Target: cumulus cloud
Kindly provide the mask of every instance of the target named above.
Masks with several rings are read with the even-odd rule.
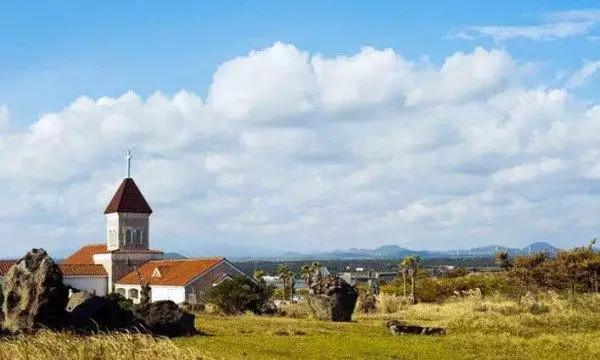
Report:
[[[439,65],[406,58],[395,50],[366,47],[354,54],[331,57],[303,51],[290,44],[278,43],[225,62],[216,70],[206,98],[185,90],[169,95],[158,92],[145,99],[131,91],[117,97],[78,98],[62,109],[43,115],[28,127],[3,133],[0,143],[0,229],[12,240],[7,251],[18,253],[31,246],[40,245],[53,249],[74,248],[82,243],[103,242],[103,209],[125,172],[124,149],[134,149],[133,175],[155,210],[152,219],[152,246],[208,256],[223,250],[235,255],[247,254],[251,248],[272,251],[340,248],[395,243],[418,248],[444,248],[497,243],[522,246],[524,242],[545,239],[563,245],[593,236],[594,224],[586,214],[598,207],[592,199],[600,188],[595,182],[600,176],[599,106],[580,101],[566,89],[525,86],[523,64],[504,50],[478,48],[448,55]]]

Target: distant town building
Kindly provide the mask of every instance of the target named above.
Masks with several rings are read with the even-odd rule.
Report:
[[[344,272],[339,274],[341,278],[350,284],[353,285],[365,284],[370,285],[374,283],[378,284],[384,282],[386,283],[392,281],[398,277],[398,273],[396,272],[373,271],[369,270],[363,271],[349,272]],[[356,268],[359,269],[364,269],[362,268]]]

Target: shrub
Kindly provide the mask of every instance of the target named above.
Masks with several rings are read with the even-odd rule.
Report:
[[[377,298],[374,294],[364,293],[360,295],[358,307],[360,312],[366,314],[373,313],[377,311]]]
[[[246,277],[237,277],[231,280],[223,282],[212,288],[208,298],[210,302],[218,307],[222,313],[230,315],[237,314],[242,314],[248,310],[256,314],[263,314],[271,312],[270,301],[274,291],[273,287],[260,282],[258,283]]]
[[[278,305],[277,310],[277,315],[293,318],[307,318],[312,316],[312,310],[306,301],[301,301],[296,303],[288,302],[283,302]]]
[[[193,314],[197,314],[205,312],[206,308],[206,305],[202,303],[195,303],[187,302],[187,301],[179,305],[185,311]]]
[[[470,295],[472,290],[478,289],[482,296],[487,296],[497,293],[514,298],[518,297],[519,292],[519,288],[517,284],[504,274],[471,274],[452,278],[436,278],[424,276],[417,281],[416,292],[418,302],[441,302],[452,297],[460,297]],[[385,293],[400,296],[403,291],[401,281],[395,281],[381,287],[381,291]]]
[[[127,310],[133,310],[134,306],[134,304],[132,300],[131,299],[127,299],[119,293],[114,292],[104,296],[108,299],[116,301],[122,309]]]
[[[381,292],[378,296],[378,301],[380,308],[381,312],[389,314],[394,313],[400,310],[410,302],[410,299],[402,296],[401,295],[389,294]]]

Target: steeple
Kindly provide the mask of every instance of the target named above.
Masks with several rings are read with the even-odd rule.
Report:
[[[128,177],[123,180],[104,212],[104,214],[108,214],[118,212],[136,213],[147,214],[151,214],[152,210],[132,178]]]
[[[112,251],[121,249],[136,250],[145,250],[149,249],[149,217],[152,212],[151,208],[134,181],[131,177],[131,152],[129,149],[126,154],[127,166],[127,177],[123,180],[103,213],[107,216],[107,250]]]

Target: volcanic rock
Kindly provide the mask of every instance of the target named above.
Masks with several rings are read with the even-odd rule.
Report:
[[[145,323],[147,328],[152,334],[173,337],[189,335],[195,334],[197,331],[195,327],[195,316],[181,309],[178,305],[171,301],[158,301],[137,307],[134,311],[135,315],[141,322]]]
[[[108,298],[96,296],[84,291],[73,294],[70,298],[67,307],[69,314],[69,321],[71,326],[78,331],[90,332],[99,331],[106,331],[131,328],[136,327],[141,328],[145,325],[139,323],[135,317],[132,311],[123,309],[116,300]]]
[[[354,286],[350,285],[342,279],[332,274],[321,279],[312,286],[312,290],[313,294],[309,295],[309,304],[315,315],[319,319],[337,322],[346,321],[350,321],[358,298],[358,291]]]
[[[64,325],[65,317],[65,309],[68,299],[68,291],[63,282],[63,278],[58,266],[43,249],[32,249],[9,270],[5,277],[3,286],[4,302],[2,306],[2,310],[4,317],[4,328],[13,333],[23,332],[30,333],[41,327],[53,329],[60,328]]]

